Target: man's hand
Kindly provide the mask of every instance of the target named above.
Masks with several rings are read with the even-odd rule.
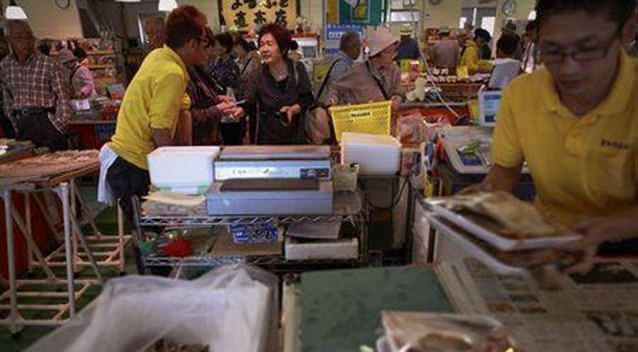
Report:
[[[638,218],[635,214],[635,210],[621,215],[602,218],[589,219],[578,224],[573,228],[574,232],[583,236],[583,239],[566,247],[566,250],[583,252],[583,256],[579,263],[565,270],[566,273],[585,273],[591,270],[599,246],[606,242],[615,242],[638,237]]]
[[[281,108],[280,112],[285,113],[287,117],[288,123],[292,123],[294,116],[295,116],[301,112],[301,106],[298,104],[296,104],[292,106],[285,106]]]

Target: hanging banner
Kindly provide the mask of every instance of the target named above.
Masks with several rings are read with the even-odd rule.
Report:
[[[297,16],[297,0],[221,0],[221,13],[227,27],[235,27],[239,30],[248,30],[252,29],[256,26],[268,23],[276,23],[288,28],[294,27]]]
[[[340,0],[339,7],[339,24],[352,24],[371,25],[376,26],[381,24],[383,11],[382,10],[382,0],[358,0],[355,6],[345,0]]]

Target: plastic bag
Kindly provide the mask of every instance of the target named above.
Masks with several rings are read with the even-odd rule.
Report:
[[[430,352],[448,351],[463,352],[521,352],[517,347],[500,322],[488,317],[482,316],[456,315],[450,314],[435,314],[385,311],[381,313],[387,344],[391,351]]]
[[[208,346],[210,351],[277,351],[278,303],[278,277],[259,269],[244,265],[220,267],[193,281],[187,281],[145,276],[135,276],[113,279],[106,284],[101,295],[75,318],[32,346],[29,350],[33,352],[58,351],[75,352],[144,351],[160,339],[176,344]]]

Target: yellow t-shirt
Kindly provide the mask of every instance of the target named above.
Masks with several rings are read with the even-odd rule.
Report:
[[[479,65],[480,59],[479,50],[478,46],[475,41],[471,40],[467,40],[465,49],[461,58],[459,65],[462,66],[467,67],[469,74],[475,74],[479,69]]]
[[[512,82],[504,93],[494,135],[492,154],[495,163],[504,167],[518,167],[526,160],[537,190],[537,204],[545,211],[568,226],[591,217],[606,216],[638,204],[638,62],[631,59],[623,52],[618,77],[614,83],[610,94],[599,106],[585,116],[577,117],[561,104],[550,73],[545,69],[520,77]]]
[[[148,170],[147,155],[156,148],[153,138],[152,129],[167,129],[174,131],[185,96],[186,85],[189,79],[186,67],[180,57],[171,49],[165,46],[150,53],[144,61],[126,91],[117,119],[116,130],[110,145],[115,153],[127,161],[143,169]]]

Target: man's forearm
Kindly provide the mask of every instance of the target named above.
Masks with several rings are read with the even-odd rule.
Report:
[[[483,182],[491,191],[503,191],[507,192],[512,193],[514,189],[518,184],[520,180],[521,176],[521,171],[522,167],[508,168],[498,165],[494,165],[486,177]]]
[[[153,134],[153,139],[155,144],[157,148],[165,146],[170,146],[174,145],[174,141],[172,137],[171,138],[171,133],[169,129],[154,129],[152,130]]]

